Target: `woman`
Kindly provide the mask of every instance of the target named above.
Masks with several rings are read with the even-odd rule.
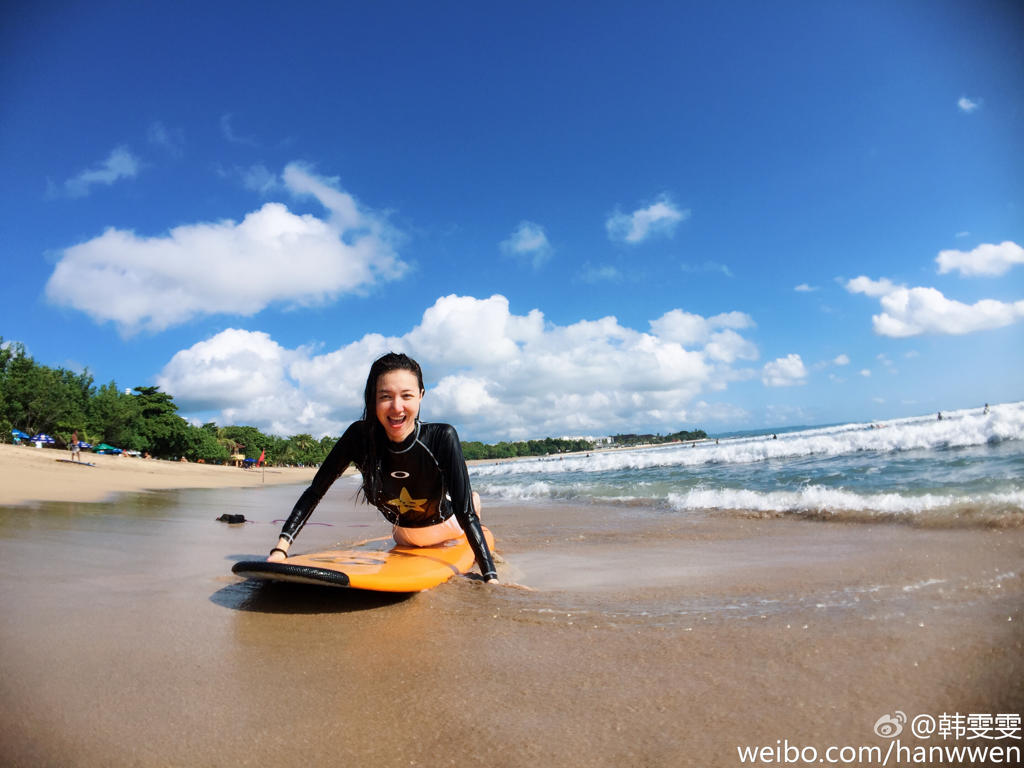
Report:
[[[420,403],[425,392],[421,367],[405,354],[388,353],[373,363],[365,385],[363,417],[345,431],[296,503],[268,560],[280,561],[286,558],[288,549],[328,489],[351,463],[355,463],[363,477],[362,492],[367,502],[376,506],[393,525],[393,536],[399,545],[428,546],[466,535],[484,579],[491,584],[499,580],[479,521],[480,499],[472,490],[456,429],[446,424],[419,422]]]

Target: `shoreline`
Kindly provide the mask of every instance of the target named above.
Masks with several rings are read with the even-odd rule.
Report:
[[[252,765],[265,761],[280,766],[351,764],[395,768],[418,764],[479,764],[506,767],[737,766],[739,749],[777,741],[823,750],[833,745],[888,746],[872,729],[879,718],[890,714],[1023,713],[1021,669],[1024,530],[923,530],[887,525],[827,525],[801,520],[628,515],[616,506],[495,503],[485,509],[485,521],[496,534],[502,578],[531,586],[531,592],[461,578],[414,596],[381,596],[327,588],[245,582],[230,573],[231,562],[264,551],[275,532],[274,519],[292,494],[284,487],[244,496],[247,526],[212,523],[224,494],[170,493],[157,507],[121,496],[99,515],[67,514],[68,504],[42,504],[32,515],[0,514],[0,590],[8,618],[0,628],[6,662],[0,716],[11,765]],[[302,552],[385,533],[387,524],[346,490],[328,495],[298,542]],[[915,747],[941,744],[907,734],[901,742]]]
[[[252,487],[263,485],[296,485],[309,483],[319,467],[275,467],[264,469],[244,469],[232,466],[170,461],[84,452],[80,454],[83,464],[90,463],[95,466],[72,466],[70,452],[62,449],[19,445],[0,444],[0,506],[28,505],[46,502],[101,502],[119,493],[180,489]],[[512,461],[549,460],[592,453],[634,450],[641,446],[596,449],[592,451],[537,456],[468,460],[467,466],[481,466]],[[343,475],[353,475],[357,470],[350,466]],[[671,443],[648,446],[657,447]]]
[[[66,450],[2,444],[0,448],[0,506],[14,506],[52,501],[83,502],[101,502],[119,493],[177,489],[253,487],[264,485],[300,484],[309,482],[315,473],[316,467],[291,468],[245,469],[223,465],[202,464],[85,453],[80,454],[84,463],[89,462],[95,466],[75,466],[68,461],[72,455]]]

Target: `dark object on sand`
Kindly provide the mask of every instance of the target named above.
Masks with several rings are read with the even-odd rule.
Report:
[[[223,514],[215,520],[232,524],[246,523],[246,517],[242,514]]]

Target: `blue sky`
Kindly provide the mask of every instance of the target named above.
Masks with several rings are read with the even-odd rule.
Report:
[[[281,433],[337,433],[357,415],[368,362],[391,347],[417,355],[428,374],[424,418],[454,422],[466,440],[705,428],[709,431],[884,418],[1024,397],[1024,52],[1018,42],[1024,14],[1018,2],[527,3],[32,3],[10,10],[0,36],[1,250],[6,297],[0,331],[45,364],[91,370],[98,383],[163,386],[191,419],[250,424]]]

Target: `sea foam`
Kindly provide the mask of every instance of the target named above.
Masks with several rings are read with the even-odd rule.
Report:
[[[848,424],[781,434],[774,439],[769,435],[722,440],[717,444],[710,441],[651,448],[615,451],[600,451],[585,455],[522,460],[474,466],[472,476],[483,478],[512,475],[551,474],[571,472],[609,472],[618,470],[676,466],[693,467],[709,464],[748,464],[775,459],[791,459],[814,456],[833,457],[869,452],[889,453],[919,450],[935,450],[990,445],[1010,440],[1024,440],[1024,402],[994,406],[988,415],[977,409],[950,412],[940,421],[935,415],[869,423]]]
[[[711,512],[798,516],[829,520],[904,520],[922,524],[1024,525],[1024,406],[1024,402],[993,406],[987,414],[981,408],[931,415],[868,423],[847,424],[712,441],[479,465],[471,468],[473,486],[486,496],[509,501],[541,501],[641,505],[682,513]]]

